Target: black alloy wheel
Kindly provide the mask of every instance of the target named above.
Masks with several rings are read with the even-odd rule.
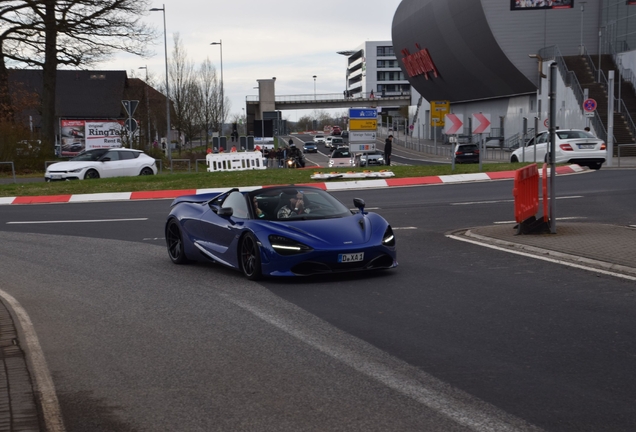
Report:
[[[146,175],[152,175],[154,174],[152,169],[148,167],[144,167],[141,171],[140,174],[141,176]]]
[[[190,261],[185,256],[184,246],[182,238],[181,230],[177,221],[173,219],[168,224],[166,231],[166,243],[169,256],[173,263],[178,264],[184,264]]]
[[[85,179],[99,179],[100,177],[99,173],[94,169],[89,169],[85,174]]]
[[[241,241],[240,250],[240,261],[241,269],[248,280],[257,280],[261,278],[262,274],[260,254],[259,247],[256,239],[254,235],[250,233],[246,233]]]

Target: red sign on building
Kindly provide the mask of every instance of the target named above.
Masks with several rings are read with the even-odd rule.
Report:
[[[428,49],[422,49],[417,43],[416,45],[419,51],[413,54],[410,53],[408,49],[404,49],[401,51],[403,55],[402,61],[409,76],[414,77],[420,75],[424,75],[427,80],[429,79],[429,73],[432,73],[434,78],[439,76],[437,68],[432,60]]]

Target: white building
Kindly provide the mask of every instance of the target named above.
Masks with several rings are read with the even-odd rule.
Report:
[[[346,78],[346,87],[349,97],[369,97],[373,91],[374,97],[408,94],[412,94],[412,105],[417,105],[419,96],[411,86],[399,64],[391,41],[367,41],[353,50],[337,52],[347,57]],[[399,117],[398,107],[377,107],[379,111],[386,115]],[[427,111],[428,107],[422,109]]]

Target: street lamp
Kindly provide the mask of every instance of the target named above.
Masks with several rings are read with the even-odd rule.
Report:
[[[138,69],[145,69],[145,85],[144,89],[146,98],[147,124],[147,146],[149,149],[150,145],[150,124],[149,103],[148,80],[148,70],[147,65],[143,67],[139,67]]]
[[[168,65],[167,42],[166,24],[165,9],[165,3],[162,8],[153,8],[149,11],[163,11],[164,31],[165,62],[166,100],[167,131],[166,136],[166,154],[171,162],[171,141],[170,136],[171,128],[170,113],[169,86]]]
[[[209,45],[219,45],[220,47],[220,54],[221,76],[221,116],[220,135],[224,134],[223,133],[224,115],[224,93],[223,76],[223,72],[222,49],[222,41],[221,38],[219,42],[213,42]]]
[[[314,98],[316,101],[316,80],[317,76],[315,75],[313,75],[314,83]]]
[[[586,2],[587,1],[578,2],[580,3],[580,13],[581,11],[580,20],[580,54],[582,57],[585,53],[584,54],[583,35],[583,18],[584,6]]]

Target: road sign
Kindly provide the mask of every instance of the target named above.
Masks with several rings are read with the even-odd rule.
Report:
[[[376,138],[376,131],[350,131],[349,136],[349,142],[375,142]]]
[[[131,133],[134,133],[138,128],[138,124],[136,120],[131,118],[127,119],[126,118],[125,125],[126,129]]]
[[[352,131],[359,130],[357,131],[364,130],[373,130],[373,131],[377,130],[377,119],[369,119],[365,120],[361,119],[349,119],[349,130]]]
[[[349,111],[349,118],[352,119],[366,119],[368,118],[373,119],[377,119],[377,109],[358,109],[350,108]]]
[[[450,101],[430,101],[430,107],[431,125],[435,127],[435,126],[444,127],[445,125],[444,119],[446,114],[450,113]]]
[[[136,100],[122,100],[122,103],[126,112],[129,117],[132,117],[140,101]]]
[[[475,134],[490,133],[491,125],[490,118],[490,114],[474,113],[473,116],[473,129],[472,133]]]
[[[462,132],[463,126],[463,114],[445,114],[445,126],[444,133],[447,135],[454,135]]]
[[[356,153],[365,152],[371,152],[376,150],[376,148],[375,143],[359,144],[354,143],[350,143],[349,148],[350,152]]]
[[[546,128],[549,127],[549,120],[550,119],[546,118],[543,123]]]
[[[597,107],[597,103],[594,99],[588,98],[583,102],[584,116],[587,117],[594,117],[595,115],[595,111]]]
[[[595,111],[597,107],[597,103],[594,99],[588,98],[583,103],[583,109],[587,112],[591,112]]]

